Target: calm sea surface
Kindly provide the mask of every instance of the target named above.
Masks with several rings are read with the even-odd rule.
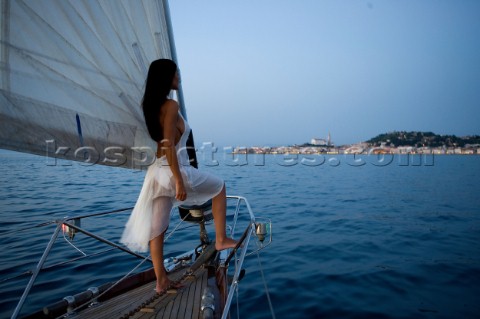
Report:
[[[264,158],[251,156],[235,160],[218,157],[218,164],[200,156],[201,167],[226,179],[228,194],[247,196],[256,216],[272,218],[274,243],[260,254],[261,267],[256,257],[252,256],[246,264],[246,276],[240,284],[240,318],[270,318],[269,309],[261,276],[263,270],[277,318],[480,318],[480,156],[393,157],[389,158],[364,157],[359,159],[342,156],[285,158],[271,155]],[[54,231],[55,225],[29,228],[38,224],[69,216],[126,208],[134,205],[143,181],[144,171],[84,165],[60,161],[55,165],[41,157],[2,151],[0,155],[0,261],[0,318],[9,318],[29,278],[20,274],[34,268]],[[89,255],[110,248],[79,233],[73,241],[75,249],[61,235],[23,310],[23,314],[39,309],[64,297],[119,278],[138,264],[139,260],[114,250],[62,265],[63,261],[83,256],[77,249]],[[130,211],[122,213],[82,220],[82,227],[117,243]],[[166,254],[177,254],[198,240],[197,228],[185,228],[166,243]],[[173,214],[171,226],[176,225],[178,218]]]

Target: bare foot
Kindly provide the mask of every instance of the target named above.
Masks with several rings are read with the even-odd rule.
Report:
[[[168,288],[175,289],[179,289],[184,287],[185,286],[181,283],[176,281],[171,281],[170,287]]]
[[[165,279],[163,279],[160,281],[157,280],[157,284],[155,289],[158,294],[162,294],[163,293],[170,289],[178,289],[183,288],[183,285],[181,283],[173,281],[171,281],[167,278]]]
[[[237,244],[237,241],[233,239],[227,237],[222,241],[216,241],[215,246],[216,250],[219,251],[230,248],[234,248]]]
[[[165,276],[165,277],[161,279],[162,280],[157,279],[156,287],[155,289],[158,294],[160,294],[166,291],[168,288],[170,284],[170,280]]]

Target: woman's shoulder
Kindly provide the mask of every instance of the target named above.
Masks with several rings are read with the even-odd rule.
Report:
[[[163,111],[167,113],[173,112],[177,113],[179,110],[179,106],[178,102],[172,99],[167,99],[164,103],[162,107]]]
[[[174,114],[178,113],[179,109],[179,105],[178,104],[175,100],[169,99],[167,99],[162,105],[160,113],[162,117],[168,114]]]

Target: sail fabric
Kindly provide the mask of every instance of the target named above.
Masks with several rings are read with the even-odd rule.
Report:
[[[172,58],[168,16],[168,5],[165,1],[155,0],[1,0],[0,83],[0,148],[71,160],[124,167],[141,165],[156,147],[148,136],[141,108],[141,101],[148,67],[151,61],[160,58]]]

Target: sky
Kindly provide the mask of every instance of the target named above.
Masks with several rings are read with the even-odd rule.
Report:
[[[217,146],[271,146],[303,144],[314,138],[327,138],[328,134],[336,145],[360,143],[382,133],[397,131],[424,131],[461,136],[480,134],[480,0],[244,0],[240,1],[214,0],[203,1],[171,0],[169,3],[188,120],[194,131],[196,145],[213,142]]]

